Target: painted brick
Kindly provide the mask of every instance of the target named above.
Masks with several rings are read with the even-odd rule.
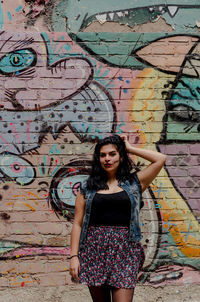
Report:
[[[6,223],[4,223],[0,222],[0,232],[1,238],[5,236],[5,235],[9,233],[8,227],[7,227]]]
[[[17,273],[20,274],[29,274],[44,273],[46,272],[45,263],[44,265],[43,261],[24,260],[23,260],[22,258],[22,261],[18,263],[17,264]]]
[[[8,235],[4,238],[7,240],[19,241],[19,242],[27,244],[43,244],[45,239],[41,234],[34,235],[32,234],[20,235],[22,234],[19,233],[15,234],[9,234],[9,237]],[[19,232],[21,230],[20,228]]]
[[[48,273],[50,274],[40,275],[36,275],[39,280],[40,287],[41,286],[58,286],[65,285],[66,283],[66,278],[65,274],[67,273],[58,274],[60,273],[51,273],[53,274]]]
[[[189,146],[189,150],[191,154],[198,154],[199,152],[199,144],[192,144]]]
[[[48,221],[49,219],[49,215],[48,211],[43,211],[45,212],[39,211],[34,211],[36,212],[26,213],[24,215],[24,221],[29,222]]]
[[[5,262],[1,260],[0,265],[0,272],[2,275],[2,276],[6,277],[7,274],[12,273],[16,273],[16,264],[11,261],[9,261]]]
[[[43,234],[56,234],[58,235],[62,233],[63,227],[61,223],[60,224],[56,223],[58,224],[53,223],[49,222],[51,223],[44,223],[40,222],[42,223],[35,223],[35,227],[38,233]]]
[[[94,41],[97,42],[95,41],[99,38],[99,34],[98,33],[94,33],[92,36],[90,33],[85,32],[83,33],[82,32],[78,33],[78,34],[80,38],[83,37],[85,41]]]
[[[61,235],[64,237],[58,236],[53,236],[50,238],[46,238],[45,243],[48,246],[69,246],[70,243],[69,242],[68,238],[69,236],[64,235],[66,236]]]
[[[13,288],[18,287],[22,288],[23,287],[34,287],[39,285],[39,280],[36,278],[33,279],[33,278],[26,276],[28,277],[24,276],[18,276],[16,277],[10,277],[9,280],[9,287]]]
[[[55,262],[51,261],[52,262],[48,261],[50,262],[46,262],[45,267],[47,273],[58,272],[66,272],[66,274],[69,274],[69,263],[68,263],[65,261],[62,262],[60,261]]]
[[[3,277],[0,277],[0,287],[4,288],[5,287],[9,287],[9,283],[7,278]]]
[[[30,234],[34,234],[34,225],[29,223],[23,223],[23,225],[20,223],[16,223],[18,222],[14,223],[10,226],[11,232],[11,234],[21,234],[21,235],[25,234],[30,235]]]

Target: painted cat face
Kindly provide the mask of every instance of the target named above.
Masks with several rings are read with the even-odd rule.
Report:
[[[83,86],[90,83],[92,71],[92,67],[88,60],[84,58],[65,54],[65,58],[54,54],[56,44],[53,46],[50,41],[45,40],[44,35],[29,33],[12,33],[0,32],[0,100],[1,108],[11,110],[36,110],[58,104],[73,96],[81,90]],[[70,45],[65,43],[65,47],[70,49]]]

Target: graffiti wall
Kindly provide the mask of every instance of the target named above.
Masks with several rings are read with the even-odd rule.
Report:
[[[166,165],[143,196],[145,205],[141,212],[141,217],[143,236],[142,242],[145,248],[146,258],[143,270],[139,277],[140,284],[157,286],[169,284],[183,285],[200,283],[200,231],[199,221],[200,209],[200,78],[200,8],[199,1],[139,1],[111,1],[41,0],[30,1],[18,0],[8,0],[0,2],[0,265],[0,287],[49,286],[72,284],[68,271],[70,235],[74,212],[74,205],[80,182],[86,178],[89,172],[95,142],[110,133],[127,134],[131,143],[141,148],[147,148],[160,151],[167,155]],[[132,157],[136,169],[142,169],[146,163],[143,159]]]

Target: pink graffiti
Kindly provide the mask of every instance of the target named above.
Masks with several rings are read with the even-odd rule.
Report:
[[[29,142],[31,140],[30,135],[30,128],[31,122],[29,119],[27,122],[27,138]]]
[[[16,250],[4,254],[4,257],[8,257],[9,258],[14,257],[18,258],[19,257],[31,256],[36,255],[66,255],[66,256],[70,255],[70,248],[66,247],[27,247],[25,248],[20,248]]]
[[[80,185],[80,182],[76,183],[73,185],[73,193],[76,197],[77,196]]]
[[[16,130],[15,125],[12,123],[10,123],[11,126],[13,130],[13,133],[15,133],[17,139],[17,143],[20,143],[20,140],[19,135]]]
[[[13,146],[8,143],[1,134],[0,137],[5,144],[8,145],[11,150],[13,150]]]

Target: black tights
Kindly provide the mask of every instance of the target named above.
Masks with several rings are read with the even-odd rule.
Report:
[[[134,289],[116,288],[108,286],[98,286],[100,287],[94,286],[89,286],[89,290],[93,300],[93,302],[132,302],[134,291]],[[112,294],[112,301],[111,298],[111,292]]]

